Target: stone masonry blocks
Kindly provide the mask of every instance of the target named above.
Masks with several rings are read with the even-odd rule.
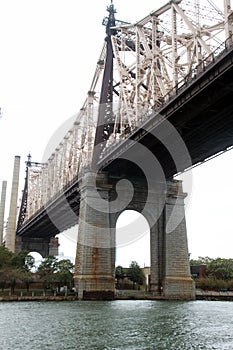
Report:
[[[113,188],[117,181],[106,173],[96,174],[89,172],[84,175],[79,188],[81,196],[79,218],[79,228],[75,269],[75,285],[80,299],[91,298],[100,299],[114,297],[114,275],[115,253],[115,228],[117,219],[123,210],[132,209],[141,212],[145,217],[150,225],[151,249],[151,289],[153,294],[164,299],[180,299],[187,300],[194,299],[194,284],[190,274],[184,206],[184,199],[186,195],[183,193],[181,181],[173,180],[168,181],[164,198],[158,195],[158,182],[154,189],[150,188],[150,198],[148,202],[146,194],[147,189],[139,179],[135,186],[133,199],[128,203],[127,188],[122,182],[118,188],[119,210],[114,212],[114,199]]]
[[[108,201],[109,185],[105,183],[103,175],[97,176],[98,186],[98,192],[96,188],[96,175],[90,172],[85,174],[80,185],[81,198],[80,202],[79,223],[79,228],[75,268],[75,285],[80,299],[83,299],[84,293],[91,292],[101,296],[106,292],[111,292],[114,297],[114,276],[112,266],[112,236],[114,232],[110,227]],[[103,198],[106,199],[102,202]]]

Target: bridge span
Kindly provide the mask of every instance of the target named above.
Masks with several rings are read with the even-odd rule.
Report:
[[[97,164],[98,168],[111,174],[113,173],[120,179],[126,175],[131,176],[135,169],[128,161],[131,157],[136,143],[140,143],[153,153],[160,163],[167,179],[171,178],[177,174],[199,164],[217,154],[225,151],[233,145],[233,101],[232,97],[233,85],[232,79],[233,73],[233,44],[225,42],[222,46],[223,50],[217,57],[213,56],[211,63],[202,62],[195,77],[188,79],[180,86],[175,87],[167,97],[168,101],[156,112],[150,115],[140,128],[134,131],[123,140],[107,149]],[[80,193],[78,191],[80,176],[77,176],[59,193],[46,206],[41,208],[30,220],[17,230],[17,236],[41,237],[48,239],[78,223]],[[181,135],[190,157],[188,159],[186,153],[179,155],[179,164],[175,163],[169,151],[159,139],[159,135],[163,135],[167,120],[173,125],[175,130]],[[67,212],[67,202],[72,210]],[[170,136],[165,134],[168,144]],[[52,218],[59,225],[54,225]],[[140,158],[144,156],[142,151]],[[170,135],[172,144],[172,135]]]
[[[41,164],[32,163],[30,156],[27,162],[25,185],[16,234],[16,250],[24,249],[39,251],[44,256],[57,252],[58,246],[57,234],[74,225],[79,223],[75,276],[75,281],[80,299],[114,297],[115,233],[116,220],[124,209],[134,209],[142,213],[149,221],[151,242],[151,290],[155,295],[170,299],[194,299],[194,286],[190,275],[185,221],[184,198],[181,182],[173,179],[175,175],[201,163],[207,159],[232,147],[233,143],[233,97],[233,44],[232,40],[233,18],[229,0],[224,0],[224,12],[220,11],[212,1],[204,0],[195,12],[191,2],[184,0],[173,0],[136,23],[132,24],[115,19],[116,12],[112,1],[108,9],[108,15],[103,22],[106,27],[106,38],[87,97],[74,124],[48,160]]]

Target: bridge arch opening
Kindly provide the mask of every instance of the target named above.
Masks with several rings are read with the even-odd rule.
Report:
[[[33,251],[34,252],[29,252],[29,256],[30,254],[35,260],[34,266],[35,266],[33,270],[36,270],[40,264],[43,259],[42,255],[40,253]]]
[[[132,261],[136,261],[142,268],[146,266],[150,266],[150,229],[149,224],[146,218],[140,213],[134,210],[124,210],[119,216],[116,223],[116,253],[115,266],[129,267],[129,266]]]

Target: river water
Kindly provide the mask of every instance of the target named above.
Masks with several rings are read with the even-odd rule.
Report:
[[[53,302],[0,302],[0,350],[31,350],[66,350],[70,349],[101,350],[148,350],[172,349],[176,350],[203,349],[233,349],[233,302],[194,301],[190,302],[164,301],[122,301],[103,301],[95,302],[91,301]]]

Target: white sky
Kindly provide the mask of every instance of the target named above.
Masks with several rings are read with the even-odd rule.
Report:
[[[0,121],[0,181],[8,180],[7,196],[10,196],[13,165],[15,155],[21,155],[20,192],[23,187],[24,172],[25,168],[24,163],[27,155],[30,151],[34,161],[40,162],[47,144],[54,131],[66,120],[79,111],[88,91],[105,35],[105,29],[102,25],[102,18],[107,15],[105,10],[110,1],[103,0],[93,1],[61,0],[0,0],[0,105],[3,115]],[[186,214],[189,246],[189,250],[194,258],[200,255],[215,257],[232,257],[233,229],[233,207],[232,164],[233,152],[231,151],[193,170],[193,182],[191,188],[188,181],[184,180],[184,190],[189,193]],[[138,20],[167,1],[158,1],[146,0],[142,2],[130,0],[114,0],[117,11],[116,18],[131,21]],[[145,235],[144,239],[124,248],[119,249],[117,255],[117,264],[128,265],[131,260],[136,260],[142,265],[149,265],[149,235]],[[61,245],[60,249],[66,256],[74,256],[75,252],[74,233],[70,235],[60,235]],[[223,4],[223,0],[213,2]],[[6,218],[9,210],[6,209]]]

